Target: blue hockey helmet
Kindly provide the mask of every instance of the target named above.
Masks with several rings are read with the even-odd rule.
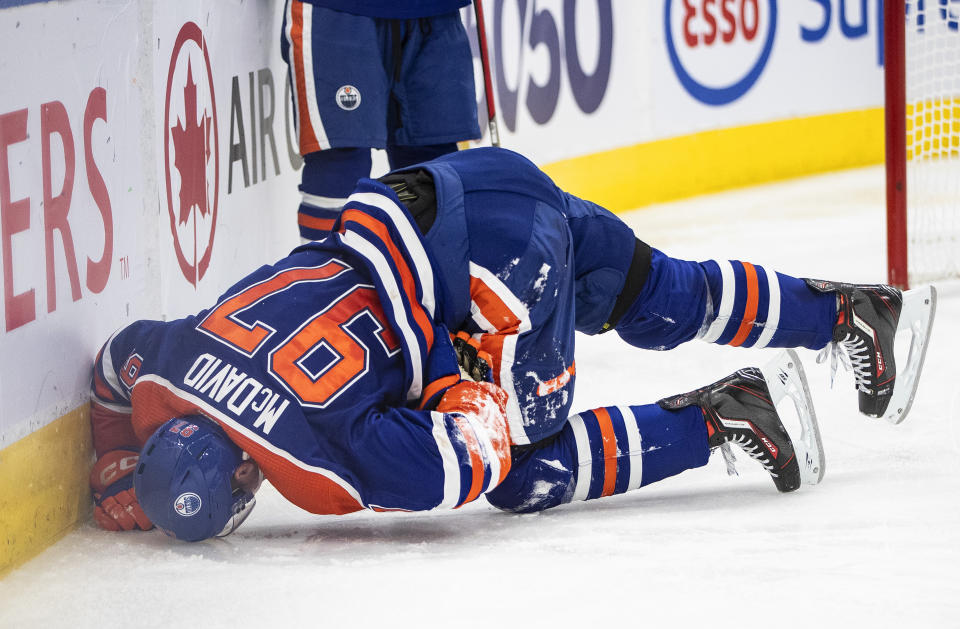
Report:
[[[232,481],[234,472],[243,460],[242,450],[233,444],[217,424],[203,416],[187,416],[170,419],[152,435],[143,447],[134,477],[134,486],[137,498],[145,513],[155,525],[169,535],[185,541],[199,541],[215,536],[221,537],[233,532],[246,518],[256,503],[253,493],[238,487]]]

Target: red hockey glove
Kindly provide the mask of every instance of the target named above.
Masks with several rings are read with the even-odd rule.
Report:
[[[133,474],[140,455],[133,450],[113,450],[106,453],[95,463],[90,476],[90,485],[94,492],[95,507],[94,518],[98,525],[107,530],[114,531],[139,529],[148,530],[154,526],[138,503],[133,487]]]
[[[476,382],[493,382],[491,366],[492,358],[488,353],[480,349],[480,343],[464,331],[459,331],[452,340],[462,375]]]

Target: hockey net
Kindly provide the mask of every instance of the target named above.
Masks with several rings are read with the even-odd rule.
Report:
[[[901,136],[904,146],[891,153],[888,147],[888,178],[891,172],[890,160],[899,158],[905,161],[900,170],[906,177],[906,194],[899,205],[906,207],[891,207],[890,183],[888,180],[888,212],[900,212],[900,216],[888,217],[888,230],[891,283],[914,286],[936,280],[960,278],[960,4],[935,0],[888,1],[899,14],[903,28],[902,47],[888,39],[887,71],[897,71],[897,54],[903,54],[901,74],[903,98],[902,117],[906,132]],[[890,87],[888,78],[888,124],[891,124],[889,94]],[[906,234],[894,234],[891,230],[905,228]],[[906,269],[893,268],[905,263]],[[888,27],[897,25],[888,19]]]

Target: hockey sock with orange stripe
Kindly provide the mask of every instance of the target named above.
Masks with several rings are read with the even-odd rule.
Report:
[[[620,336],[633,346],[664,351],[696,337],[714,343],[748,347],[804,347],[819,350],[830,341],[836,317],[836,299],[831,295],[819,294],[808,287],[803,280],[777,272],[762,266],[740,261],[712,260],[699,263],[672,258],[653,248],[648,276],[640,294],[615,328]]]
[[[372,160],[369,148],[335,148],[312,153],[305,156],[300,190],[302,195],[302,201],[298,210],[298,222],[301,238],[306,241],[315,240],[325,237],[333,227],[343,205],[354,189],[359,179],[370,175]]]
[[[765,267],[741,261],[711,260],[700,264],[704,271],[709,286],[710,298],[703,328],[699,335],[704,341],[745,347],[805,347],[811,349],[821,349],[830,341],[837,314],[835,296],[818,293],[810,289],[803,280],[777,272]]]
[[[538,511],[572,501],[595,499],[628,491],[706,464],[710,454],[706,426],[700,409],[693,406],[672,412],[652,404],[639,406],[616,406],[599,408],[572,416],[559,434],[539,443],[514,449],[512,471],[500,486],[487,494],[488,502],[503,510],[520,513]]]

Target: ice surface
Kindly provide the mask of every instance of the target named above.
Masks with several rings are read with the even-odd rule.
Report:
[[[0,582],[0,627],[268,627],[712,627],[959,627],[960,615],[960,478],[958,474],[960,393],[955,370],[960,292],[942,286],[937,323],[911,416],[900,427],[858,416],[851,375],[840,372],[836,390],[828,389],[828,367],[814,364],[814,352],[801,350],[821,424],[828,471],[821,485],[779,495],[760,466],[741,456],[740,477],[728,478],[718,453],[706,467],[631,493],[527,516],[506,515],[479,501],[455,512],[317,517],[298,511],[267,486],[248,522],[230,538],[191,545],[175,543],[156,533],[113,534],[84,525]],[[693,259],[727,257],[768,264],[786,273],[852,281],[884,281],[883,172],[873,167],[673,203],[626,215],[641,238],[673,255]],[[744,365],[765,362],[771,350],[745,350],[691,343],[666,354],[628,348],[612,335],[578,338],[576,411],[600,405],[648,402],[713,381]]]

